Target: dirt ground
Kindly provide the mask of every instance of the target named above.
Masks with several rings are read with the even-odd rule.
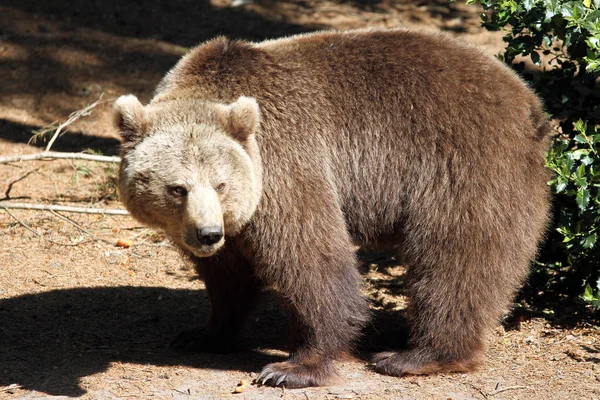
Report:
[[[191,354],[178,356],[165,349],[175,332],[203,321],[209,308],[203,287],[164,236],[142,226],[128,217],[15,210],[0,212],[0,398],[17,399],[80,397],[87,399],[139,398],[176,399],[539,399],[600,399],[600,330],[582,319],[569,319],[569,309],[516,313],[490,337],[486,361],[478,373],[396,378],[373,374],[366,360],[370,351],[399,347],[403,336],[403,267],[386,255],[361,253],[366,292],[372,300],[373,318],[355,360],[338,363],[341,381],[334,387],[288,390],[251,386],[241,394],[231,394],[239,380],[252,381],[264,364],[285,358],[286,321],[276,301],[268,299],[246,326],[239,352],[228,355]],[[371,26],[441,29],[496,54],[502,47],[501,34],[481,30],[477,7],[437,0],[365,1],[292,1],[158,0],[154,2],[106,0],[3,0],[0,4],[0,156],[39,152],[45,141],[29,146],[32,131],[67,118],[71,112],[90,104],[103,93],[103,102],[89,115],[69,127],[52,148],[57,151],[81,151],[89,149],[109,156],[118,154],[118,140],[109,120],[112,100],[131,91],[147,102],[160,78],[190,46],[219,34],[256,40],[321,29],[344,29]],[[75,161],[36,161],[0,165],[0,196],[10,201],[121,209],[114,188],[116,164]],[[119,238],[133,241],[130,248],[114,246]]]

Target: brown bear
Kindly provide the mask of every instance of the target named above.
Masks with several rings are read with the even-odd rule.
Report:
[[[508,67],[477,49],[440,34],[394,30],[361,30],[344,32],[321,32],[256,43],[218,37],[193,49],[162,79],[150,104],[144,106],[132,95],[120,97],[115,104],[116,124],[123,139],[119,187],[122,200],[135,219],[164,230],[192,261],[205,283],[211,306],[208,325],[181,333],[172,344],[174,348],[195,351],[227,350],[263,288],[280,294],[291,324],[291,353],[288,361],[265,365],[258,382],[295,388],[328,384],[336,374],[331,361],[349,350],[369,317],[368,304],[361,292],[354,245],[395,245],[408,268],[410,341],[407,350],[376,354],[374,370],[393,375],[472,370],[480,361],[487,332],[496,324],[527,275],[529,264],[545,231],[549,205],[544,158],[548,143],[548,128],[539,99]]]

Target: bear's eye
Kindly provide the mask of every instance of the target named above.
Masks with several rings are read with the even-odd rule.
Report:
[[[184,197],[187,195],[188,191],[185,187],[176,185],[178,186],[172,186],[168,187],[168,190],[171,195],[178,197]]]
[[[223,192],[223,191],[225,188],[226,184],[223,182],[221,183],[215,187],[215,190],[218,192]]]

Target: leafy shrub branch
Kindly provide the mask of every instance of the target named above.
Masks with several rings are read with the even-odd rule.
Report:
[[[578,296],[593,306],[600,307],[600,239],[600,134],[597,129],[600,116],[600,99],[598,79],[600,75],[600,0],[565,1],[559,0],[466,0],[467,4],[478,3],[483,6],[482,25],[490,31],[505,30],[504,41],[508,44],[500,58],[512,66],[531,82],[545,102],[546,109],[556,123],[556,134],[546,161],[547,165],[555,174],[549,184],[554,194],[554,217],[552,229],[545,247],[539,257],[535,274],[539,291],[560,296]]]

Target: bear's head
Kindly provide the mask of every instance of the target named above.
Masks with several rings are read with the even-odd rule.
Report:
[[[118,188],[121,199],[132,215],[141,222],[164,230],[179,246],[199,257],[210,256],[223,246],[226,236],[236,234],[251,218],[259,202],[262,191],[262,169],[255,134],[259,127],[259,106],[253,98],[241,97],[232,104],[223,104],[194,99],[174,100],[152,103],[144,107],[134,95],[119,97],[114,106],[115,122],[122,139]]]

